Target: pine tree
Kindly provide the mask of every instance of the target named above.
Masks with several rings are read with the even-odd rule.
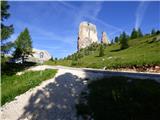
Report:
[[[55,63],[56,65],[58,58],[55,58],[54,62],[55,60]]]
[[[99,50],[99,57],[105,56],[104,55],[104,48],[103,44],[101,44]]]
[[[1,1],[1,54],[3,57],[5,53],[9,52],[11,48],[12,48],[14,44],[11,42],[7,42],[7,40],[11,35],[12,33],[13,35],[14,30],[13,25],[7,25],[9,26],[3,24],[4,20],[5,20],[9,18],[10,14],[8,11],[8,10],[10,6],[9,6],[7,1]]]
[[[160,34],[160,30],[157,30],[156,33],[157,35]]]
[[[131,37],[129,38],[134,39],[140,37],[144,36],[143,35],[143,34],[140,28],[137,29],[137,30],[134,28],[131,34]]]
[[[125,49],[129,47],[128,42],[128,38],[125,32],[123,32],[120,36],[120,42],[121,48],[119,49]]]
[[[50,61],[54,61],[53,56],[50,58]]]
[[[114,41],[117,43],[119,40],[120,39],[116,36]]]
[[[140,28],[138,28],[138,36],[136,37],[142,37],[143,36],[142,32]]]
[[[26,29],[22,32],[20,34],[15,42],[16,46],[16,49],[14,53],[14,57],[16,58],[20,58],[21,57],[22,58],[22,62],[24,63],[24,59],[26,56],[31,54],[32,52],[32,42],[29,32],[27,28],[24,28]]]
[[[151,33],[152,35],[156,34],[156,33],[155,29],[152,29]]]
[[[112,38],[111,43],[111,45],[114,44],[114,40]]]
[[[134,27],[131,34],[131,39],[137,38],[138,37],[138,33],[136,29]]]

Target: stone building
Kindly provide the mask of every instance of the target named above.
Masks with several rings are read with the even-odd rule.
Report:
[[[106,32],[102,32],[101,44],[102,43],[108,45],[109,43],[108,36],[107,38]]]
[[[27,59],[27,61],[38,62],[45,61],[49,61],[47,60],[51,59],[52,56],[47,52],[49,51],[43,50],[33,49],[33,51],[32,55],[29,55]]]
[[[82,48],[84,48],[95,42],[98,42],[98,39],[96,27],[94,24],[87,22],[81,22],[79,28],[78,38],[77,49],[80,50]]]

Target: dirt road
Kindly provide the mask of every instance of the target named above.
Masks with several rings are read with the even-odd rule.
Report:
[[[124,73],[120,73],[118,72],[116,73],[108,71],[107,72],[102,70],[88,69],[81,69],[73,68],[58,66],[55,67],[51,66],[39,66],[29,69],[32,70],[43,70],[47,68],[51,69],[58,69],[58,72],[55,77],[49,80],[44,81],[41,85],[34,88],[19,96],[17,96],[15,100],[5,104],[5,105],[1,107],[1,114],[2,120],[77,120],[76,111],[75,105],[76,105],[78,97],[81,91],[81,90],[85,88],[90,79],[96,79],[102,77],[104,77],[104,75],[110,76],[118,74],[117,75],[117,76],[121,74],[133,76],[134,75],[140,77],[144,77],[148,76],[144,74]],[[160,79],[160,74],[149,74],[148,77],[152,77],[156,79],[156,80]]]

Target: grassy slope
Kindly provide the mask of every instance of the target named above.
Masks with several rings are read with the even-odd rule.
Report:
[[[105,66],[110,67],[123,67],[127,66],[138,65],[153,64],[160,64],[160,42],[156,42],[150,43],[148,42],[151,41],[153,37],[145,37],[141,39],[137,39],[131,40],[129,42],[129,48],[124,50],[117,51],[115,51],[119,49],[120,45],[116,44],[108,47],[108,48],[105,49],[105,56],[103,57],[94,57],[99,54],[98,53],[98,52],[92,55],[82,58],[83,64],[85,66],[90,67],[101,68]]]
[[[36,71],[32,72],[34,71],[27,72],[19,76],[14,74],[15,75],[2,75],[1,87],[2,93],[1,92],[2,99],[1,103],[2,105],[14,99],[16,96],[21,94],[25,92],[31,88],[32,88],[38,85],[43,81],[51,78],[56,74],[56,70],[47,70],[43,71]]]
[[[79,60],[79,63],[81,63],[75,66],[77,67],[86,67],[97,68],[101,68],[105,67],[110,68],[127,67],[135,65],[139,66],[146,65],[159,65],[160,63],[160,41],[156,42],[157,41],[152,42],[152,39],[156,37],[158,37],[158,39],[160,39],[160,35],[155,35],[153,36],[146,36],[141,38],[129,40],[129,48],[124,50],[119,50],[120,46],[118,43],[112,45],[107,47],[105,50],[105,55],[102,57],[98,57],[98,51],[96,51],[92,54],[84,57]],[[71,60],[60,60],[62,61],[58,61],[56,65],[60,65],[71,66]],[[55,63],[50,61],[49,61],[45,64],[55,65]]]

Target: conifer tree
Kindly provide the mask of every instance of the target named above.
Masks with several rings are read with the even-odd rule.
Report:
[[[131,34],[131,39],[137,38],[138,37],[138,33],[136,29],[134,27]]]
[[[24,62],[24,58],[28,55],[32,54],[32,42],[29,32],[27,28],[24,28],[26,29],[22,32],[20,34],[15,42],[16,46],[16,49],[14,53],[14,57],[16,58],[20,58],[21,56],[23,64]]]
[[[120,39],[116,36],[114,41],[117,43],[119,40]]]
[[[13,35],[14,30],[13,25],[4,25],[4,20],[8,19],[10,15],[10,12],[9,14],[8,10],[10,6],[9,6],[7,1],[1,1],[1,54],[3,57],[5,53],[9,52],[11,48],[12,48],[14,44],[11,42],[7,42],[7,40],[11,35],[12,33]]]
[[[156,32],[155,29],[152,29],[151,33],[153,36]]]
[[[134,39],[140,37],[144,36],[143,35],[143,34],[140,28],[137,29],[137,30],[134,28],[131,34],[131,37],[129,38]]]
[[[142,37],[143,36],[142,32],[140,28],[138,28],[138,36],[136,37]]]
[[[121,48],[119,49],[125,49],[129,47],[128,42],[128,38],[125,32],[123,32],[120,36],[120,42]]]
[[[103,44],[101,44],[99,50],[99,57],[105,56],[104,55],[104,48]]]

